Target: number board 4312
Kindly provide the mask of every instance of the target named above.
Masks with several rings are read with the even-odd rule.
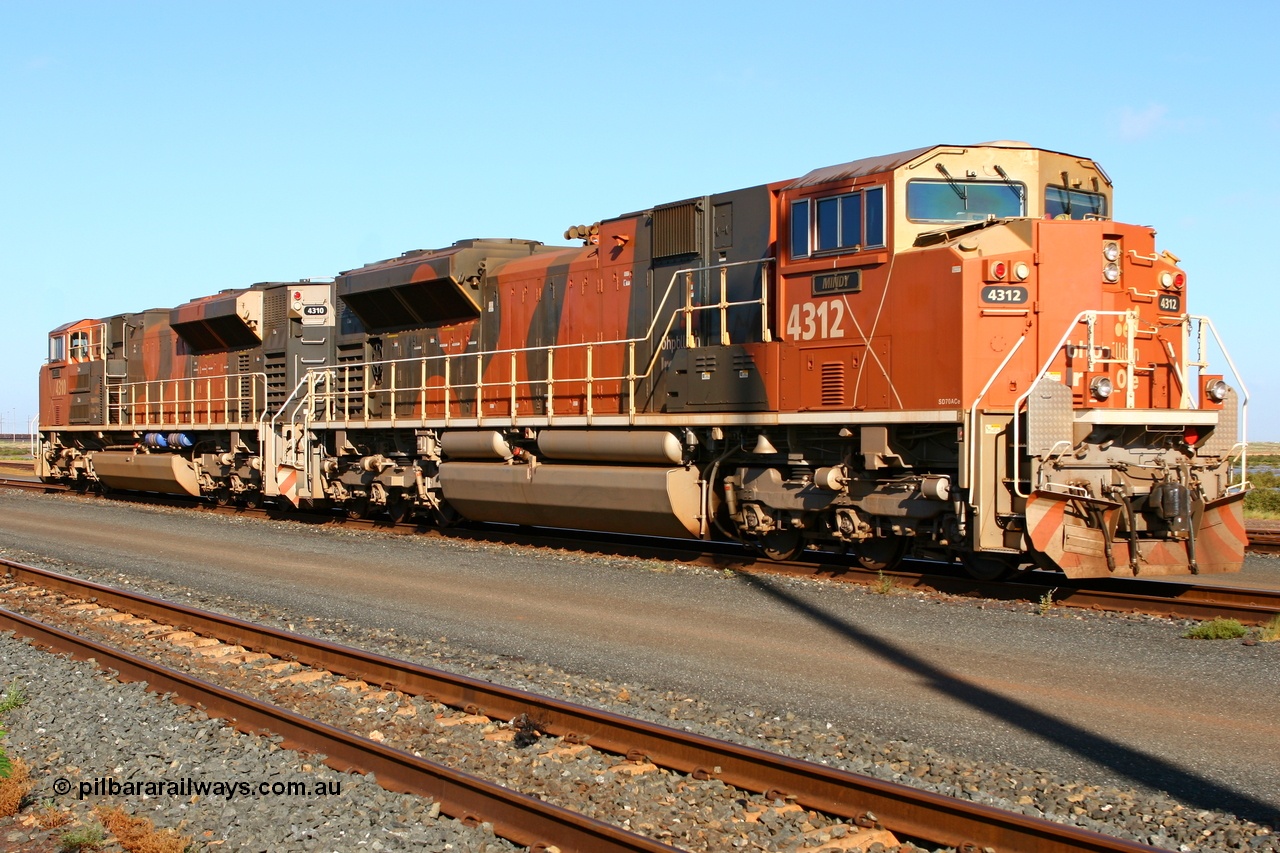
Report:
[[[980,298],[983,303],[1000,304],[1025,305],[1029,298],[1028,290],[1024,287],[1000,285],[988,285],[981,289]]]

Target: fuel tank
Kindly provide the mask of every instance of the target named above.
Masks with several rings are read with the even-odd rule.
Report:
[[[197,497],[201,495],[197,471],[190,461],[174,453],[145,453],[133,451],[101,451],[93,454],[92,461],[93,469],[98,479],[113,489],[158,492],[173,494],[188,494]]]
[[[534,466],[475,462],[447,462],[441,465],[439,477],[445,500],[466,518],[474,520],[683,538],[698,538],[701,526],[701,493],[698,470],[682,468],[546,464]]]

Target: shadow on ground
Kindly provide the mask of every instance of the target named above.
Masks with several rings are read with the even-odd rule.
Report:
[[[738,573],[739,580],[837,634],[853,644],[905,670],[923,677],[932,689],[984,714],[993,720],[1015,727],[1037,738],[1060,747],[1146,787],[1164,791],[1188,806],[1230,813],[1244,819],[1272,827],[1280,826],[1280,807],[1256,799],[1198,775],[1164,759],[1087,730],[1014,699],[969,682],[887,640],[863,630],[849,620],[800,599],[764,577]]]

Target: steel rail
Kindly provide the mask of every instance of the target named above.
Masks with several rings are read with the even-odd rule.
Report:
[[[877,583],[888,577],[899,587],[990,599],[1040,601],[1048,590],[1056,605],[1104,611],[1138,613],[1189,619],[1234,618],[1249,624],[1261,624],[1280,614],[1280,590],[1202,586],[1187,582],[1133,578],[1104,578],[1073,581],[1051,573],[1030,572],[1010,581],[978,581],[961,575],[898,570],[882,571],[866,569],[851,561],[835,561],[832,556],[813,553],[802,559],[780,563],[760,561],[739,546],[673,541],[655,545],[633,537],[574,531],[561,531],[540,535],[526,531],[513,532],[505,528],[441,530],[376,518],[354,519],[276,510],[210,506],[161,495],[107,493],[106,498],[208,509],[219,512],[317,524],[345,525],[404,535],[422,533],[450,536],[462,535],[557,548],[608,548],[610,553],[683,560],[705,565],[755,573],[821,578],[863,584]],[[1272,528],[1248,528],[1251,550],[1280,549],[1280,536]],[[0,479],[0,484],[38,491],[68,490],[63,486]]]
[[[1023,584],[1034,589],[1052,589],[1055,603],[1065,603],[1077,607],[1135,612],[1190,619],[1234,618],[1248,624],[1262,624],[1280,614],[1280,589],[1206,586],[1195,583],[1167,580],[1146,580],[1119,578],[1099,579],[1094,581],[1064,582],[1051,576],[1042,577],[1037,574]]]
[[[487,781],[420,758],[239,693],[0,608],[0,629],[31,638],[36,643],[81,660],[94,659],[99,666],[116,671],[124,680],[145,682],[150,692],[175,694],[181,703],[198,706],[211,716],[229,719],[241,732],[281,734],[287,747],[324,754],[325,764],[338,770],[375,774],[380,785],[389,790],[428,796],[440,803],[441,811],[471,827],[490,822],[496,834],[536,851],[558,848],[563,851],[627,853],[672,853],[676,848]]]
[[[48,493],[70,491],[70,487],[64,484],[58,484],[44,483],[36,479],[0,476],[0,487],[7,488],[13,488],[30,491],[37,491]]]
[[[799,576],[822,577],[864,584],[879,583],[881,577],[891,579],[897,587],[1000,600],[1042,601],[1047,593],[1055,605],[1116,612],[1139,613],[1189,619],[1234,618],[1249,624],[1261,624],[1280,614],[1280,589],[1205,586],[1195,582],[1133,578],[1111,578],[1071,580],[1049,572],[1028,572],[1010,581],[978,581],[959,574],[955,575],[894,570],[881,572],[854,566],[817,562],[755,567],[748,571],[779,572]]]
[[[1234,618],[1247,624],[1262,624],[1280,614],[1280,590],[1207,586],[1168,579],[1110,578],[1072,580],[1047,572],[1029,572],[1009,581],[978,581],[965,576],[925,571],[869,570],[849,561],[814,552],[791,562],[760,561],[739,546],[725,544],[717,550],[710,542],[666,541],[659,545],[633,537],[578,531],[555,531],[541,535],[523,530],[514,532],[506,528],[441,530],[378,518],[354,519],[260,508],[218,507],[164,495],[108,493],[102,497],[142,503],[185,506],[231,514],[322,525],[352,526],[402,535],[425,533],[446,536],[466,536],[563,549],[608,548],[609,553],[685,561],[744,572],[818,578],[864,584],[879,583],[882,578],[892,579],[895,586],[964,596],[1006,600],[1041,601],[1048,590],[1055,605],[1113,612],[1139,613],[1187,619]],[[1280,535],[1272,528],[1248,528],[1250,550],[1280,552]],[[34,491],[68,491],[66,486],[29,481],[0,479],[0,487],[14,487]]]
[[[1258,553],[1266,553],[1271,554],[1280,553],[1280,533],[1273,528],[1260,528],[1250,529],[1246,528],[1246,533],[1248,537],[1248,550]]]
[[[166,504],[246,515],[296,520],[309,523],[360,526],[401,534],[443,532],[438,529],[419,525],[411,521],[394,522],[385,518],[345,518],[338,515],[307,515],[306,511],[231,506],[221,507],[184,496],[129,492],[100,494],[90,491],[85,495],[132,502]],[[1246,526],[1247,550],[1259,553],[1280,553],[1280,529],[1272,527]],[[63,483],[44,483],[32,477],[4,477],[0,469],[0,487],[49,492],[76,491]],[[650,549],[680,554],[685,559],[710,546],[710,542],[690,542],[686,540],[673,540],[663,545],[649,545]],[[584,542],[611,542],[609,534],[586,531],[555,531],[548,539],[554,538],[556,544],[561,545],[579,538]],[[635,535],[625,535],[628,540],[636,542],[635,548],[641,547]],[[522,531],[524,538],[536,538],[535,534]],[[822,555],[814,552],[814,559],[822,559]],[[449,532],[466,531],[461,528]]]
[[[479,714],[504,720],[526,715],[544,733],[705,778],[716,778],[731,786],[793,800],[802,807],[853,820],[860,825],[879,824],[899,835],[946,846],[973,849],[993,848],[1001,853],[1053,853],[1151,850],[1142,845],[1069,826],[1009,812],[655,724],[426,667],[221,615],[7,561],[0,562],[14,578],[236,644]]]

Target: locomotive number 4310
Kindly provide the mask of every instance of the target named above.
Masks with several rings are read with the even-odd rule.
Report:
[[[815,338],[838,338],[844,336],[843,324],[845,309],[843,302],[836,300],[825,300],[818,303],[810,302],[796,303],[790,310],[787,325],[787,335],[794,340],[811,340]]]

